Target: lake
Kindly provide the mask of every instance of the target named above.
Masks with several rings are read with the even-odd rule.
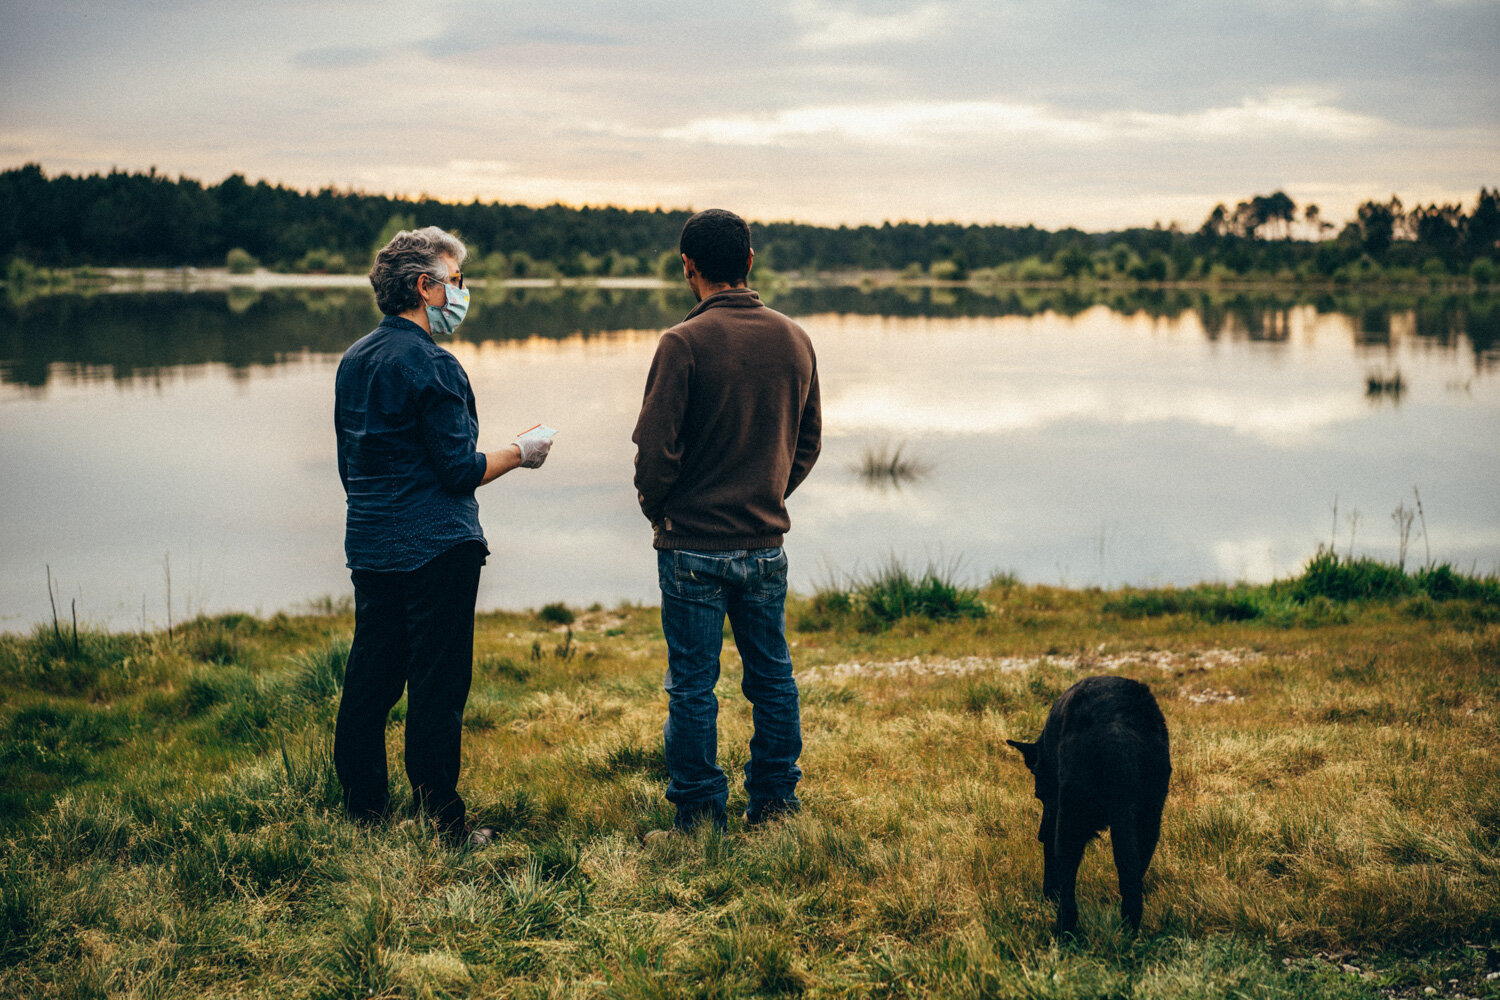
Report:
[[[917,571],[932,563],[973,584],[999,573],[1066,586],[1258,581],[1294,574],[1321,544],[1394,562],[1400,555],[1396,508],[1423,508],[1408,540],[1407,566],[1433,559],[1484,574],[1500,570],[1500,304],[1489,298],[1110,293],[833,288],[785,289],[767,297],[808,329],[818,353],[825,414],[824,455],[790,503],[792,586],[805,593],[898,559]],[[0,629],[19,631],[50,620],[48,568],[61,618],[120,630],[163,625],[197,613],[295,611],[352,593],[342,556],[343,498],[337,477],[331,418],[332,381],[340,352],[379,321],[367,290],[344,288],[62,295],[0,305]],[[692,305],[683,291],[481,289],[457,339],[447,344],[468,370],[478,399],[483,447],[494,449],[539,420],[560,430],[543,469],[518,471],[480,490],[481,514],[492,552],[478,598],[482,609],[657,601],[649,527],[636,508],[630,438],[655,340]],[[898,450],[915,465],[906,475],[865,475],[862,461]]]

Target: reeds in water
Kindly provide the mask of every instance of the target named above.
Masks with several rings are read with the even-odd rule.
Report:
[[[931,464],[911,456],[907,451],[906,443],[902,442],[893,446],[889,443],[867,446],[860,460],[852,465],[852,470],[869,485],[881,488],[892,486],[898,487],[919,480],[931,471]]]
[[[1388,397],[1398,402],[1408,387],[1400,371],[1396,370],[1389,375],[1375,370],[1367,374],[1366,385],[1366,394],[1368,398],[1375,399]]]

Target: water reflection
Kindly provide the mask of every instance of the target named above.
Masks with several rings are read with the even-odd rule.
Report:
[[[916,448],[910,441],[883,441],[878,443],[866,446],[859,459],[850,465],[850,469],[870,488],[883,492],[890,489],[900,490],[904,485],[917,483],[929,474],[933,467],[931,462],[914,456]]]
[[[54,378],[135,380],[174,366],[222,363],[237,375],[305,353],[340,354],[354,336],[374,326],[380,317],[364,289],[234,289],[224,292],[96,293],[35,298],[0,308],[0,382],[40,388]],[[1310,309],[1317,315],[1354,316],[1354,342],[1360,346],[1389,346],[1402,336],[1447,349],[1466,342],[1478,367],[1500,363],[1500,305],[1490,296],[1282,295],[1146,289],[881,287],[867,290],[849,286],[773,288],[762,294],[779,309],[793,316],[832,315],[945,318],[1079,316],[1100,305],[1115,313],[1174,323],[1191,314],[1208,340],[1285,343],[1291,335],[1293,313]],[[477,289],[476,307],[459,332],[458,341],[474,343],[532,338],[596,337],[622,330],[660,330],[676,322],[693,304],[683,289],[526,288]]]
[[[228,292],[103,294],[33,300],[0,313],[0,381],[40,388],[53,378],[134,380],[171,367],[223,362],[237,375],[305,353],[338,355],[357,337],[380,322],[370,292],[358,289],[257,291],[235,288]],[[630,290],[594,290],[581,295],[557,288],[482,291],[458,337],[459,342],[588,336],[629,328],[661,329],[678,320],[687,307],[678,296]]]
[[[1124,291],[781,288],[767,296],[808,328],[818,349],[825,408],[825,455],[792,502],[793,586],[803,589],[894,555],[915,563],[959,560],[971,577],[1011,570],[1024,580],[1077,585],[1259,579],[1294,571],[1328,535],[1329,505],[1360,513],[1359,551],[1394,559],[1387,513],[1420,486],[1436,558],[1484,572],[1500,569],[1500,384],[1490,299],[1277,297]],[[10,306],[0,325],[0,629],[24,628],[47,617],[46,566],[86,620],[122,627],[165,622],[163,563],[170,554],[179,618],[189,610],[274,611],[349,589],[341,552],[343,501],[335,470],[330,414],[333,370],[340,352],[378,320],[364,289],[73,296]],[[479,596],[483,608],[656,599],[648,532],[630,489],[631,431],[655,340],[692,305],[681,291],[539,288],[486,291],[450,346],[472,376],[486,443],[541,419],[562,431],[542,473],[508,478],[480,492],[481,514],[494,553]],[[1399,372],[1399,394],[1383,388]]]

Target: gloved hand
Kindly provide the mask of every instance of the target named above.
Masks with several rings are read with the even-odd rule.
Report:
[[[543,464],[549,452],[551,444],[551,439],[532,438],[519,438],[512,442],[519,450],[521,455],[521,468],[538,468]]]

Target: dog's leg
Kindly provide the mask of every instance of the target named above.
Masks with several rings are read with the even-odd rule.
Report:
[[[1138,851],[1143,876],[1150,864],[1159,840],[1165,796],[1164,791],[1162,794],[1153,796],[1152,801],[1137,813]]]
[[[1056,895],[1058,909],[1055,933],[1059,936],[1073,932],[1077,924],[1076,887],[1077,873],[1087,844],[1093,834],[1085,830],[1070,830],[1065,814],[1058,817],[1054,864]]]
[[[1140,840],[1138,819],[1135,809],[1126,809],[1111,820],[1111,841],[1121,897],[1121,914],[1134,930],[1138,931],[1143,912],[1143,878],[1145,867]]]
[[[1042,891],[1045,899],[1054,902],[1059,898],[1060,888],[1060,867],[1058,863],[1056,849],[1057,837],[1056,806],[1044,804],[1038,837],[1043,849],[1044,867]]]
[[[1059,899],[1061,888],[1060,867],[1054,842],[1056,838],[1050,838],[1043,843],[1044,861],[1044,867],[1042,891],[1045,899],[1055,902]]]

